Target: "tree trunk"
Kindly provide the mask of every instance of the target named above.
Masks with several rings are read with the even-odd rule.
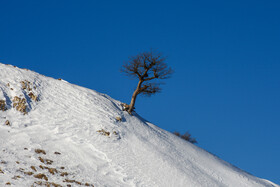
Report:
[[[137,87],[132,96],[131,101],[129,107],[129,109],[127,110],[129,114],[133,114],[132,113],[135,103],[137,95],[140,93],[140,89],[143,82],[143,80],[139,80]]]

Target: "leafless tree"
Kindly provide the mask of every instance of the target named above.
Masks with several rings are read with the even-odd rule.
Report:
[[[155,52],[151,51],[149,52],[144,52],[139,54],[135,56],[130,57],[128,61],[124,63],[120,71],[124,73],[128,76],[138,79],[138,83],[136,88],[132,96],[130,104],[124,109],[130,114],[132,114],[137,96],[140,94],[150,96],[161,91],[160,83],[153,82],[157,79],[165,79],[169,78],[173,71],[165,62],[166,58],[160,53]]]

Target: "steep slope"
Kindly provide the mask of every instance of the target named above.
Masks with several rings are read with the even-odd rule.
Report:
[[[81,87],[74,85],[62,80],[56,80],[25,69],[21,69],[8,65],[0,64],[0,175],[0,186],[8,185],[17,186],[99,186],[144,186],[159,187],[212,186],[250,186],[254,187],[263,186],[279,186],[268,181],[253,176],[225,162],[203,150],[146,121],[137,115],[131,116],[122,110],[121,102],[115,100],[106,95]]]

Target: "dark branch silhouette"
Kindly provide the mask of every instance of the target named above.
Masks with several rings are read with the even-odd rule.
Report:
[[[173,71],[170,67],[169,68],[165,62],[166,58],[161,55],[160,53],[148,52],[144,52],[134,56],[130,57],[128,61],[122,66],[121,71],[122,72],[126,74],[126,75],[139,80],[136,88],[132,96],[130,104],[124,109],[127,110],[131,115],[134,108],[136,97],[140,94],[146,95],[149,96],[156,93],[161,92],[160,83],[150,82],[156,79],[165,79],[170,78],[170,77],[173,72]]]
[[[192,135],[188,132],[186,132],[186,133],[182,135],[178,132],[177,132],[172,133],[176,135],[176,136],[180,137],[185,140],[190,142],[191,143],[195,144],[196,142],[197,144],[197,140],[194,138],[190,136]]]

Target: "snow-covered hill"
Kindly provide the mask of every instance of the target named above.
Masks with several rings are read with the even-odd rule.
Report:
[[[266,180],[255,177],[223,161],[211,154],[146,121],[137,115],[131,116],[122,110],[121,103],[104,94],[72,84],[62,80],[58,80],[44,76],[26,69],[22,69],[9,65],[0,64],[0,186],[15,186],[19,187],[32,186],[104,186],[117,187],[136,186],[167,187],[228,186],[237,187],[250,186],[254,187],[263,186],[279,186]]]

